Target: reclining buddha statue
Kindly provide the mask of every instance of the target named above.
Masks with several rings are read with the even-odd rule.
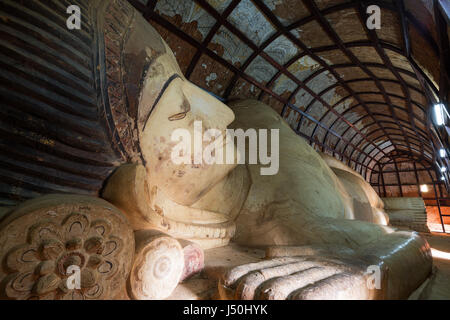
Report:
[[[206,250],[232,245],[266,249],[266,259],[257,262],[240,264],[224,271],[218,280],[218,293],[222,299],[405,299],[430,275],[432,262],[429,245],[418,233],[398,231],[389,226],[381,199],[362,177],[335,159],[318,153],[297,135],[273,109],[257,100],[233,101],[227,106],[190,82],[184,77],[169,47],[151,25],[124,0],[72,0],[81,10],[81,29],[67,30],[65,1],[54,0],[51,6],[42,2],[22,3],[6,0],[0,4],[3,20],[1,47],[2,56],[0,126],[0,177],[0,297],[11,299],[109,299],[120,298],[147,299],[167,297],[182,278],[187,259],[196,260]],[[274,175],[261,175],[262,164],[175,163],[171,157],[175,143],[171,138],[175,129],[184,129],[194,134],[194,121],[202,121],[202,130],[215,129],[225,132],[226,128],[279,129],[279,171]],[[379,285],[369,286],[370,270],[379,270]],[[221,144],[225,153],[236,148],[224,135]],[[78,270],[81,276],[80,283],[68,281]],[[192,256],[187,257],[186,243],[196,250]]]

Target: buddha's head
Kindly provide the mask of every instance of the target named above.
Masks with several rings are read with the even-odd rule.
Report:
[[[183,75],[171,50],[152,26],[136,13],[134,19],[131,23],[128,36],[123,41],[123,77],[128,107],[127,112],[132,121],[133,129],[131,143],[135,145],[127,149],[127,153],[135,153],[128,157],[133,161],[140,161],[145,165],[151,190],[155,188],[177,203],[185,205],[191,205],[236,166],[231,164],[175,164],[171,156],[173,148],[178,142],[172,140],[172,133],[177,129],[184,129],[190,132],[193,146],[194,132],[194,121],[201,121],[203,132],[209,129],[217,129],[222,131],[224,138],[226,128],[234,119],[234,114],[227,106],[211,95],[188,81]],[[226,149],[225,138],[221,145]],[[211,142],[203,142],[204,147]]]

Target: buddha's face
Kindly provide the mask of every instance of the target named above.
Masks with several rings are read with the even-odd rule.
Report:
[[[172,152],[179,141],[172,141],[172,135],[176,129],[183,129],[190,133],[192,160],[194,156],[194,121],[201,121],[202,127],[201,137],[207,129],[219,129],[222,133],[222,139],[218,139],[225,156],[226,146],[225,131],[227,127],[234,119],[234,114],[227,106],[206,92],[186,80],[179,69],[172,52],[169,50],[155,62],[147,74],[139,104],[139,110],[145,110],[151,107],[152,110],[148,118],[143,121],[143,125],[140,129],[140,143],[142,154],[146,164],[149,185],[152,190],[156,187],[172,200],[184,205],[191,205],[197,200],[237,165],[233,164],[206,164],[204,160],[202,164],[188,163],[177,164],[173,161]],[[155,93],[155,83],[159,83],[158,87],[162,89]],[[203,142],[202,150],[211,142]],[[237,154],[237,150],[233,147],[234,153]],[[148,105],[153,102],[153,106]]]

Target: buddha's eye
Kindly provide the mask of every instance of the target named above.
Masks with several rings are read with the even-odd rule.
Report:
[[[178,113],[168,117],[169,122],[170,121],[173,121],[180,120],[186,117],[187,112],[181,112],[179,113]]]
[[[181,112],[174,114],[168,117],[168,120],[171,121],[175,121],[180,120],[185,118],[187,113],[190,111],[190,104],[188,100],[184,97],[183,96],[183,101],[181,105],[180,106]]]

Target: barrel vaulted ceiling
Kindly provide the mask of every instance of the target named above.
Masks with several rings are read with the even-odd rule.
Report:
[[[424,81],[437,91],[439,80],[439,53],[431,0],[374,1],[321,0],[129,0],[160,33],[172,49],[186,77],[199,86],[225,100],[240,98],[255,98],[265,102],[282,115],[292,128],[319,150],[332,154],[368,178],[386,163],[394,163],[397,158],[411,159],[424,166],[433,163],[435,155],[429,128],[428,103],[423,87]],[[381,8],[381,30],[368,30],[366,7],[374,4]]]

